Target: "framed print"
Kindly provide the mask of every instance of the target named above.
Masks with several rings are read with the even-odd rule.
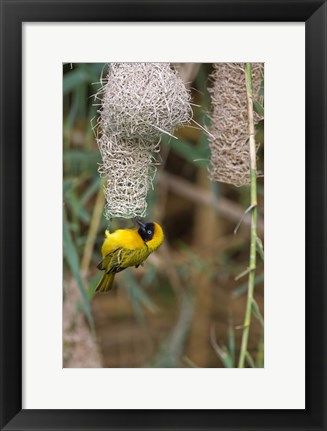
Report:
[[[207,1],[203,2],[81,1],[14,2],[3,0],[1,4],[1,204],[1,430],[33,429],[284,429],[326,430],[326,315],[325,274],[326,243],[325,230],[326,208],[326,1]]]

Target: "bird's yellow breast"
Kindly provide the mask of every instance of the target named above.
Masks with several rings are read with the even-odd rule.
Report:
[[[116,249],[121,248],[132,250],[139,249],[146,246],[144,242],[138,233],[137,229],[119,229],[110,234],[108,231],[105,232],[106,238],[102,246],[102,256],[104,257]]]

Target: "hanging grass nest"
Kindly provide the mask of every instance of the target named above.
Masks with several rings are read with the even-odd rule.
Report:
[[[186,88],[178,73],[167,63],[112,63],[109,67],[108,75],[102,82],[103,86],[96,95],[101,101],[100,116],[97,125],[97,140],[103,163],[98,172],[106,176],[107,182],[105,190],[106,200],[105,215],[108,219],[114,217],[132,218],[145,216],[147,205],[146,200],[148,191],[152,187],[158,161],[156,155],[159,150],[160,136],[164,133],[171,135],[176,127],[187,124],[191,118],[190,92]]]
[[[101,122],[102,129],[114,136],[123,139],[142,139],[153,143],[159,139],[162,133],[172,133],[175,127],[189,121],[190,113],[190,95],[178,73],[172,69],[168,63],[114,63],[110,65],[109,72],[105,81]]]
[[[148,145],[143,141],[127,141],[119,140],[115,137],[110,137],[103,135],[98,141],[99,146],[103,162],[99,169],[100,174],[104,175],[107,180],[105,188],[106,206],[105,211],[105,215],[108,219],[114,217],[132,218],[137,216],[144,217],[146,214],[146,198],[148,191],[152,186],[156,171],[156,163],[155,153],[158,149],[158,146],[150,151]]]
[[[246,85],[244,70],[244,63],[218,63],[214,65],[214,71],[212,75],[213,83],[213,87],[209,90],[211,94],[212,105],[210,147],[211,151],[210,178],[213,180],[232,184],[236,186],[241,186],[250,183],[250,160],[248,138],[249,138],[248,129]],[[255,99],[259,100],[259,94],[264,71],[263,63],[252,63],[253,94]],[[262,117],[255,112],[255,122],[261,121]]]

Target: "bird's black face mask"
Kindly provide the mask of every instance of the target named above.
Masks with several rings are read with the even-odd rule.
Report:
[[[138,232],[141,237],[145,242],[149,241],[153,238],[155,226],[154,227],[154,223],[150,222],[151,223],[142,223],[141,221],[137,220],[136,219],[137,224],[141,227],[138,230]]]

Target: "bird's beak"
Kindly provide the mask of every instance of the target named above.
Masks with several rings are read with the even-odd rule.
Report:
[[[141,220],[136,219],[136,223],[141,227],[142,227],[144,230],[146,225],[140,221]]]

